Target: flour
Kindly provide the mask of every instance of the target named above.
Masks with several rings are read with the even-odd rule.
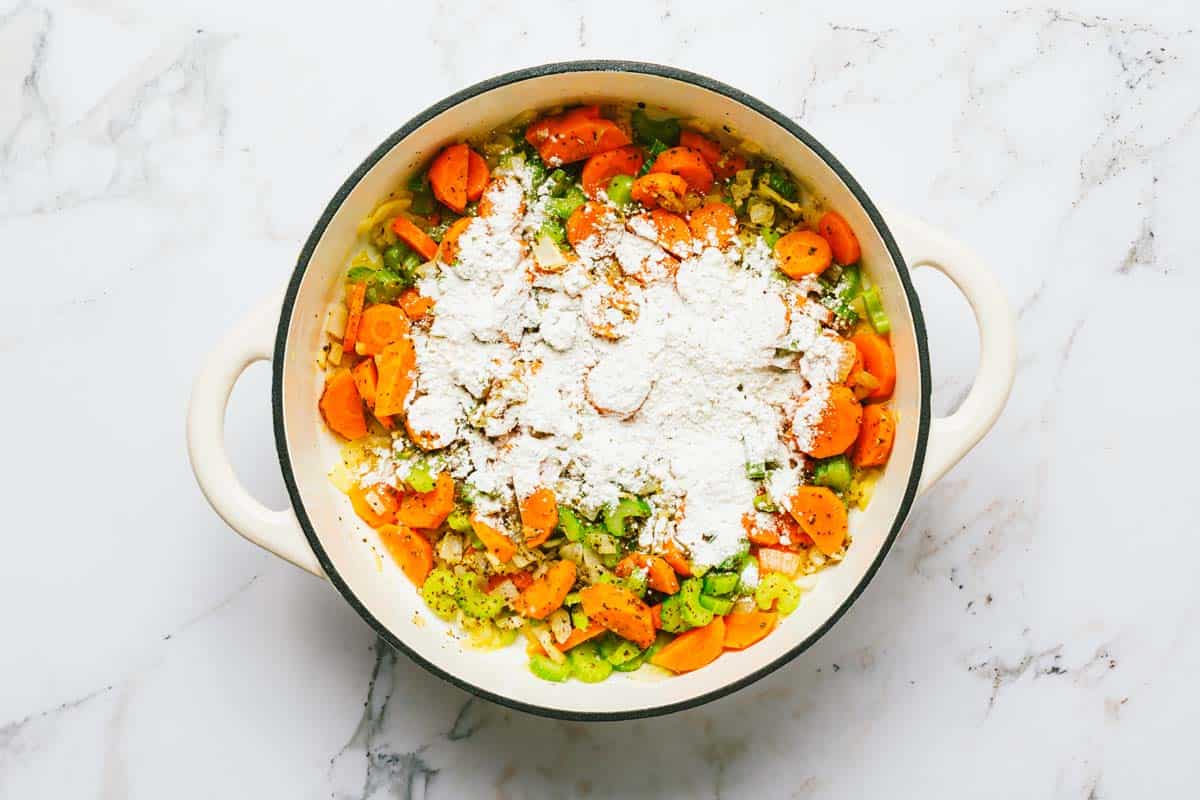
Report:
[[[802,480],[801,457],[789,444],[788,431],[802,444],[821,413],[830,382],[849,369],[844,348],[807,312],[806,293],[817,284],[783,280],[762,238],[720,249],[707,243],[665,250],[648,219],[636,218],[625,228],[614,210],[552,276],[538,270],[529,247],[545,217],[545,189],[536,190],[520,162],[498,173],[486,193],[489,216],[474,218],[459,239],[457,259],[420,281],[420,290],[437,301],[432,326],[413,332],[418,369],[408,421],[442,454],[451,473],[479,493],[475,509],[519,541],[515,504],[541,486],[551,487],[560,501],[592,517],[627,493],[646,496],[653,512],[638,534],[641,547],[654,552],[676,542],[697,565],[713,566],[740,552],[746,539],[741,521],[759,487],[746,474],[746,463],[776,464],[767,481],[770,497],[790,496]],[[394,477],[397,468],[375,467],[379,474]],[[743,573],[749,586],[757,574]]]

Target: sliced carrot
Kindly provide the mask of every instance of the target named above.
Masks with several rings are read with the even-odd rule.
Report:
[[[668,540],[661,554],[663,558],[679,576],[689,577],[693,574],[688,561],[677,545],[674,540]]]
[[[372,487],[363,487],[357,484],[352,487],[348,493],[352,506],[357,515],[370,526],[375,528],[394,523],[396,518],[396,512],[399,504],[391,487],[380,485]],[[368,492],[372,495],[374,501],[368,499]]]
[[[318,406],[330,429],[347,439],[353,440],[365,436],[368,431],[363,409],[363,402],[351,373],[346,369],[340,369],[327,380]]]
[[[848,222],[836,211],[828,211],[818,220],[817,231],[829,242],[834,260],[840,265],[849,265],[857,263],[861,257],[861,250],[859,242]]]
[[[424,296],[415,288],[409,288],[402,292],[398,301],[401,308],[410,320],[416,320],[423,319],[433,308],[436,302],[431,298]]]
[[[817,233],[807,230],[789,232],[775,243],[774,251],[780,270],[792,278],[799,278],[809,274],[820,274],[832,264],[832,253],[829,243]]]
[[[825,487],[807,485],[799,487],[791,499],[789,510],[803,529],[813,540],[817,548],[827,555],[837,553],[844,545],[848,532],[848,523],[846,507],[833,491]]]
[[[636,216],[630,220],[630,229],[637,233],[652,239],[664,249],[681,258],[686,257],[692,253],[692,235],[686,221],[679,215],[663,209],[655,209]]]
[[[636,179],[631,187],[631,198],[649,209],[660,207],[681,214],[685,209],[684,198],[688,190],[688,183],[683,177],[661,171],[660,173],[649,173]]]
[[[896,424],[893,412],[878,404],[871,404],[864,408],[861,429],[851,457],[852,462],[859,467],[881,466],[887,462],[894,442]]]
[[[614,571],[620,577],[626,577],[639,569],[647,569],[647,584],[650,588],[668,595],[677,593],[681,587],[674,571],[663,557],[636,552],[628,555],[617,564]]]
[[[574,246],[592,237],[602,235],[606,228],[614,227],[619,222],[612,210],[603,204],[595,201],[588,201],[579,206],[570,216],[566,223],[566,232],[568,241]]]
[[[567,560],[561,560],[551,565],[543,577],[532,582],[513,602],[513,607],[521,614],[536,619],[544,619],[551,613],[562,606],[576,579],[577,572],[575,563]]]
[[[526,545],[531,548],[539,546],[549,538],[558,521],[557,501],[553,491],[545,487],[540,487],[521,502],[519,511],[526,538]]]
[[[407,402],[407,397],[411,388],[416,364],[416,355],[410,338],[405,336],[386,346],[376,357],[378,372],[378,385],[375,410],[376,415],[394,415],[403,413]]]
[[[468,169],[466,183],[466,201],[478,201],[482,195],[490,176],[490,171],[484,158],[473,150],[468,150]]]
[[[509,580],[519,591],[523,591],[533,583],[533,579],[530,573],[526,570],[513,571],[515,572],[494,574],[489,577],[485,584],[485,591],[490,593],[503,583]]]
[[[725,152],[713,168],[715,177],[721,180],[725,180],[734,177],[736,173],[747,169],[748,163],[744,157],[738,154],[731,152]]]
[[[738,219],[735,212],[728,204],[715,200],[696,209],[689,214],[689,224],[691,232],[701,244],[724,248],[733,241],[737,234]]]
[[[435,197],[445,205],[460,214],[465,210],[467,200],[470,148],[464,143],[446,146],[435,158],[428,170],[429,183]]]
[[[747,612],[735,612],[724,617],[725,629],[723,647],[729,649],[743,649],[763,639],[773,630],[777,623],[778,617],[777,613],[773,611],[761,611],[756,610]]]
[[[690,630],[678,636],[650,658],[651,663],[677,673],[689,672],[705,666],[715,660],[723,651],[725,636],[725,624],[723,616],[716,616],[708,625]]]
[[[649,170],[651,174],[669,173],[683,178],[690,189],[701,194],[706,194],[712,186],[714,178],[712,171],[699,152],[687,147],[672,147],[660,153]]]
[[[402,496],[397,513],[397,520],[402,524],[419,529],[434,529],[440,526],[453,509],[455,489],[453,479],[449,474],[443,472],[437,476],[434,488],[428,492],[407,492]]]
[[[377,388],[377,370],[373,359],[363,359],[350,370],[360,396],[369,409],[374,407]]]
[[[751,513],[743,514],[742,521],[743,527],[751,544],[770,547],[778,544],[780,540],[779,532],[772,527],[760,526],[755,515]]]
[[[472,515],[470,522],[475,535],[482,541],[485,546],[500,562],[505,563],[511,560],[516,553],[516,546],[504,532],[493,527],[478,516]]]
[[[796,553],[791,551],[764,547],[760,547],[757,554],[760,572],[778,572],[793,578],[799,573],[802,563],[800,556]]]
[[[575,628],[563,642],[555,644],[560,651],[564,652],[568,651],[579,644],[599,636],[607,632],[607,628],[597,623],[591,623],[587,628],[583,629]]]
[[[581,175],[581,184],[586,194],[596,200],[602,191],[606,190],[612,178],[621,175],[636,176],[641,169],[644,159],[641,149],[634,145],[628,145],[591,156],[584,165]]]
[[[867,395],[867,399],[877,400],[889,398],[894,390],[896,379],[896,365],[894,353],[887,339],[872,332],[862,332],[850,338],[862,357],[864,368],[877,380],[879,385]]]
[[[431,260],[436,256],[438,249],[438,244],[428,235],[407,218],[402,216],[398,216],[392,220],[392,231],[426,260]]]
[[[802,451],[815,458],[826,458],[841,454],[850,448],[858,437],[862,418],[862,406],[849,388],[840,384],[829,386],[829,397],[823,413],[816,426],[810,442]]]
[[[410,580],[417,586],[423,585],[433,565],[433,553],[431,544],[425,537],[404,526],[384,525],[378,531],[382,541],[391,556]]]
[[[366,284],[361,282],[349,284],[346,289],[346,304],[348,311],[347,320],[343,335],[342,343],[344,352],[354,354],[357,337],[365,300]]]
[[[680,132],[679,145],[697,151],[703,158],[707,164],[711,167],[717,163],[721,157],[721,149],[718,143],[698,133],[688,130],[684,130]]]
[[[363,313],[358,334],[357,351],[365,355],[373,356],[382,352],[384,348],[409,333],[410,323],[403,310],[397,306],[385,303],[378,303],[367,308]]]
[[[584,107],[553,117],[545,117],[530,125],[526,132],[526,140],[538,150],[539,155],[547,165],[558,166],[577,161],[630,144],[630,137],[613,122],[592,114],[593,107]]]
[[[662,628],[661,614],[662,604],[658,603],[650,607],[652,623],[655,630],[661,630]]]
[[[644,649],[654,641],[655,632],[649,606],[626,588],[610,584],[597,584],[584,588],[580,593],[583,610],[590,620],[637,644]]]
[[[470,217],[461,217],[450,225],[443,236],[442,241],[436,253],[437,260],[447,264],[453,264],[457,257],[458,249],[458,239],[469,226],[474,218]]]

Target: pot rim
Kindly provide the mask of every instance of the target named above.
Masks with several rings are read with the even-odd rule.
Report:
[[[277,453],[293,511],[324,572],[346,601],[386,642],[432,674],[476,696],[513,709],[545,717],[576,721],[614,721],[649,718],[694,708],[733,693],[760,680],[805,652],[838,622],[867,588],[895,541],[915,499],[923,467],[930,426],[931,377],[925,323],[907,265],[880,212],[854,177],[827,149],[795,121],[755,97],[712,78],[670,66],[627,60],[581,60],[550,63],[512,71],[479,82],[448,96],[414,116],[377,146],[340,186],[320,216],[303,247],[286,290],[277,331],[272,366],[272,411]],[[686,82],[723,95],[767,117],[809,147],[843,181],[866,212],[893,260],[912,316],[918,361],[920,407],[916,446],[907,484],[888,534],[860,581],[828,618],[806,638],[773,661],[733,681],[684,701],[620,711],[582,712],[523,702],[488,690],[456,676],[412,650],[361,603],[328,556],[306,512],[300,493],[288,448],[283,411],[283,376],[289,329],[299,288],[313,254],[335,213],[368,171],[398,144],[425,123],[470,98],[510,84],[536,78],[574,72],[625,72]]]

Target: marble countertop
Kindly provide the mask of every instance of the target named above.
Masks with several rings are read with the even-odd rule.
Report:
[[[7,359],[5,500],[14,514],[3,528],[0,717],[0,797],[550,798],[555,797],[1176,797],[1194,794],[1200,768],[1190,745],[1200,694],[1190,677],[1200,665],[1197,511],[1188,486],[1199,439],[1192,424],[1200,382],[1184,343],[1196,340],[1200,272],[1187,265],[1200,242],[1195,212],[1200,165],[1200,9],[1150,12],[1134,1],[982,12],[963,4],[836,3],[827,16],[759,3],[605,2],[601,11],[581,4],[341,4],[316,11],[296,2],[0,1],[0,250],[9,287],[0,299],[0,348]],[[542,720],[471,698],[388,651],[329,586],[243,542],[212,513],[194,485],[183,445],[184,408],[199,360],[236,318],[285,279],[319,209],[362,156],[416,111],[467,84],[511,68],[577,57],[625,57],[683,66],[741,87],[794,117],[835,152],[879,203],[905,209],[955,233],[991,263],[1019,315],[1020,367],[1010,404],[990,437],[917,504],[896,549],[851,612],[807,654],[751,688],[696,710],[637,723],[583,724]],[[977,353],[968,309],[942,278],[917,274],[929,324],[937,411],[951,410],[969,387]],[[286,505],[270,429],[268,367],[256,365],[234,391],[227,441],[246,484],[266,502]]]

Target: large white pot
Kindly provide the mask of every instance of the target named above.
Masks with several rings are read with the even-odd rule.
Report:
[[[619,719],[661,714],[706,702],[757,680],[805,650],[837,621],[865,588],[899,532],[914,498],[940,477],[986,434],[1005,404],[1014,375],[1015,347],[1012,318],[1001,288],[973,255],[935,230],[897,213],[881,214],[856,181],[827,150],[786,116],[727,85],[673,68],[631,62],[573,62],[516,71],[470,87],[422,112],[371,153],[336,193],[313,229],[282,299],[272,298],[238,324],[210,356],[196,380],[188,420],[188,446],[197,481],[215,510],[242,536],[333,584],[366,621],[389,642],[434,673],[477,694],[518,709],[573,719]],[[894,452],[867,511],[851,514],[852,545],[843,563],[821,573],[819,584],[775,633],[746,651],[729,653],[701,671],[655,682],[620,676],[600,684],[549,684],[530,675],[521,646],[490,652],[473,651],[447,634],[444,624],[425,611],[417,593],[392,564],[380,564],[362,540],[365,529],[327,475],[339,448],[316,409],[323,379],[315,364],[325,310],[335,297],[346,258],[355,242],[356,226],[380,197],[447,143],[500,124],[523,110],[568,102],[642,101],[686,115],[727,123],[804,179],[848,219],[861,240],[864,264],[883,294],[899,371],[893,403],[900,417]],[[908,269],[925,264],[945,272],[974,308],[980,334],[980,366],[971,393],[953,416],[931,420],[929,359],[920,305]],[[231,389],[246,365],[259,360],[273,360],[272,399],[278,456],[292,503],[291,511],[274,511],[261,506],[238,484],[223,447],[223,415]]]

